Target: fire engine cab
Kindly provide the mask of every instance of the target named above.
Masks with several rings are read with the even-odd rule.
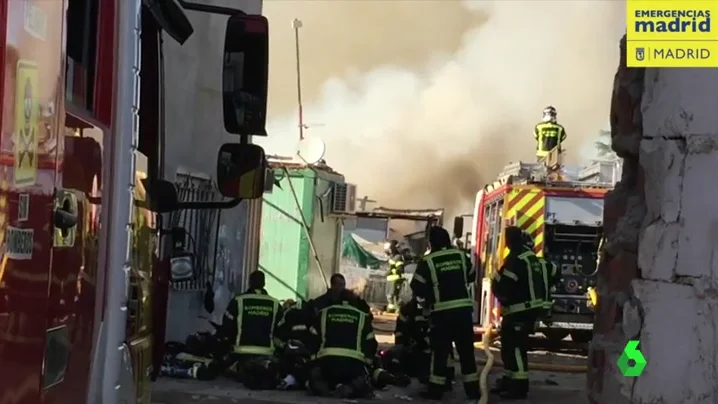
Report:
[[[476,296],[478,309],[477,323],[485,329],[498,326],[500,322],[499,305],[491,291],[491,275],[500,268],[509,251],[505,246],[504,229],[508,226],[518,226],[533,238],[535,253],[557,264],[561,273],[561,281],[553,291],[554,304],[552,317],[542,319],[536,329],[552,340],[561,340],[570,334],[574,341],[589,341],[592,333],[595,298],[595,288],[598,252],[602,240],[603,200],[605,193],[613,187],[612,181],[594,180],[595,176],[584,176],[583,180],[568,180],[558,167],[551,168],[547,164],[518,162],[507,165],[494,182],[487,185],[477,193],[474,210],[471,242],[474,255],[481,264]]]
[[[229,208],[262,195],[266,161],[262,148],[250,143],[250,136],[265,136],[268,48],[266,19],[234,9],[196,4],[179,0],[0,0],[0,187],[0,404],[150,403],[149,389],[161,363],[170,270],[168,250],[173,233],[165,214],[182,209]],[[164,88],[162,41],[166,37],[183,44],[194,31],[184,12],[206,12],[228,16],[223,56],[204,62],[218,67],[217,88],[222,90],[223,110],[216,117],[230,134],[238,135],[238,142],[221,145],[218,155],[217,186],[227,200],[203,203],[179,201],[174,184],[164,179],[165,132]]]

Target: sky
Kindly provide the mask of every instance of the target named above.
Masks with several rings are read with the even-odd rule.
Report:
[[[580,0],[567,1],[351,0],[265,0],[264,11],[270,22],[270,55],[268,137],[258,141],[272,154],[295,155],[298,142],[296,63],[293,18],[301,19],[300,40],[301,82],[306,136],[323,139],[327,147],[325,159],[330,166],[344,174],[347,182],[357,184],[359,195],[367,195],[387,206],[400,208],[441,207],[454,212],[472,205],[474,196],[508,161],[534,160],[533,126],[540,120],[543,107],[554,104],[569,136],[566,144],[568,164],[580,164],[593,157],[593,145],[599,130],[607,127],[609,105],[618,58],[618,42],[625,29],[624,2]]]

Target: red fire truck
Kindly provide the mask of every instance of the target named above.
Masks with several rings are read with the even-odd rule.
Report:
[[[247,15],[239,10],[171,0],[0,0],[0,98],[2,105],[0,123],[0,404],[117,403],[150,403],[148,382],[156,376],[162,354],[170,269],[164,245],[171,242],[162,221],[162,214],[181,209],[229,208],[262,194],[265,162],[262,148],[249,143],[251,135],[265,135],[267,76],[267,22],[264,17]],[[202,203],[178,202],[175,185],[163,179],[164,131],[162,36],[183,43],[194,31],[184,11],[228,15],[224,57],[216,61],[223,69],[216,86],[223,89],[225,130],[239,136],[240,142],[221,146],[217,181],[227,202]]]
[[[545,257],[558,265],[561,272],[561,282],[553,293],[554,305],[552,319],[542,319],[537,326],[537,330],[553,340],[561,340],[570,334],[573,340],[584,342],[591,339],[593,320],[593,306],[591,290],[595,287],[598,249],[602,238],[603,202],[604,195],[613,185],[609,182],[569,181],[556,175],[544,165],[518,162],[507,166],[499,176],[498,180],[486,186],[477,193],[474,214],[474,226],[472,230],[473,252],[483,265],[476,296],[479,309],[477,321],[483,328],[495,327],[499,324],[498,303],[492,295],[490,286],[492,274],[499,269],[508,253],[503,235],[506,226],[517,226],[531,235],[535,244],[534,248],[537,255]]]

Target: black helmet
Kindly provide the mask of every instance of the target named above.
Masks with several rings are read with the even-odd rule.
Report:
[[[522,229],[522,235],[523,243],[526,248],[530,250],[533,250],[535,245],[534,241],[530,234],[526,231]]]
[[[505,229],[504,233],[505,237],[505,244],[509,249],[514,250],[518,250],[524,248],[524,238],[522,230],[519,228],[514,226],[510,226]]]

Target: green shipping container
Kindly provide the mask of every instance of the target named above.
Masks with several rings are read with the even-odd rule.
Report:
[[[330,214],[334,183],[345,183],[342,175],[319,168],[308,169],[304,166],[288,165],[272,166],[275,184],[271,192],[265,193],[262,204],[260,248],[259,255],[259,269],[266,273],[266,288],[271,296],[281,300],[285,299],[304,300],[317,297],[326,291],[325,281],[339,269],[342,228],[342,218]],[[314,257],[310,243],[313,243],[319,260]]]

